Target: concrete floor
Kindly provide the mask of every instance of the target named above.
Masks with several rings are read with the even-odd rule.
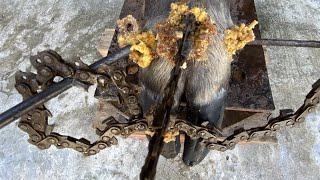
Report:
[[[0,113],[23,100],[14,88],[14,73],[18,70],[31,70],[28,56],[49,48],[57,51],[65,58],[70,58],[77,55],[81,57],[84,62],[91,63],[100,57],[96,50],[102,33],[105,28],[113,28],[123,1],[115,0],[97,0],[84,2],[74,0],[58,1],[28,0],[24,1],[0,0],[1,5],[0,18]],[[184,166],[181,161],[181,154],[175,159],[167,160],[161,157],[158,167],[157,179],[320,179],[320,108],[316,112],[310,115],[305,123],[290,129],[282,129],[278,134],[278,143],[272,144],[238,145],[233,151],[221,152],[211,152],[201,164],[192,168]],[[16,122],[0,130],[0,179],[138,179],[140,170],[147,152],[147,142],[143,140],[121,139],[118,146],[107,149],[92,157],[85,157],[71,150],[58,150],[53,147],[45,151],[41,151],[27,143],[27,135],[18,129]],[[265,49],[268,60],[267,65],[275,103],[277,108],[297,108],[302,102],[312,83],[320,77],[320,49],[269,47]],[[257,9],[263,38],[297,39],[320,40],[320,2],[316,0],[256,0]],[[74,88],[47,103],[54,116],[50,121],[55,123],[57,131],[64,134],[69,134],[94,140],[96,136],[90,126],[97,102],[93,97],[94,86],[87,92]]]

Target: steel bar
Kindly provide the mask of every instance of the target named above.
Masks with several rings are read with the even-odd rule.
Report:
[[[54,84],[47,89],[39,93],[34,95],[26,100],[6,111],[0,115],[0,128],[1,128],[7,125],[12,122],[16,119],[20,117],[27,112],[37,107],[56,96],[63,92],[72,87],[75,80],[73,79],[68,78]]]
[[[54,84],[47,89],[35,95],[13,107],[6,111],[1,114],[0,115],[0,129],[11,123],[15,120],[19,118],[24,114],[29,111],[37,107],[53,98],[72,87],[77,81],[74,79],[67,78],[59,82]],[[111,64],[116,61],[129,55],[130,51],[130,46],[128,46],[124,48],[101,59],[94,63],[89,66],[92,70],[96,70],[103,64]]]
[[[131,46],[127,46],[114,53],[113,53],[97,61],[89,66],[92,70],[96,70],[103,64],[111,64],[120,59],[128,56],[129,55]]]
[[[320,48],[320,41],[313,41],[295,40],[287,40],[269,39],[256,39],[256,40],[248,44],[249,45],[258,45],[275,46],[281,46],[298,47],[305,47],[316,48]]]
[[[155,111],[154,118],[152,125],[155,130],[155,133],[151,139],[149,143],[149,150],[144,164],[141,171],[140,175],[140,179],[146,180],[150,180],[155,178],[156,173],[156,169],[159,157],[162,151],[164,144],[164,136],[168,127],[170,120],[170,114],[176,113],[174,109],[172,109],[174,96],[178,86],[179,79],[181,75],[181,66],[185,61],[190,53],[192,44],[188,35],[194,32],[196,21],[194,15],[187,15],[183,21],[187,26],[184,33],[183,37],[183,41],[179,45],[180,49],[176,56],[176,64],[175,68],[171,70],[171,73],[169,81],[165,88],[163,92],[163,98],[161,102]]]

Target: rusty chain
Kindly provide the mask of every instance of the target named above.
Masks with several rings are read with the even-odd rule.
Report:
[[[140,115],[141,111],[136,98],[140,92],[139,88],[132,84],[126,83],[124,79],[126,74],[126,71],[118,69],[109,68],[109,72],[107,72],[113,76],[111,78],[104,75],[95,73],[90,70],[90,68],[79,59],[72,62],[68,62],[62,59],[56,52],[50,50],[48,51],[41,52],[30,58],[31,64],[36,68],[37,72],[36,74],[33,73],[17,72],[15,77],[16,81],[15,87],[20,94],[22,95],[24,100],[41,91],[46,89],[55,82],[55,77],[69,78],[73,78],[81,82],[84,87],[94,84],[98,81],[101,86],[105,86],[112,79],[117,88],[121,90],[119,93],[123,101],[118,104],[128,107],[130,113],[126,112],[125,113],[134,118]],[[84,154],[85,155],[92,155],[109,146],[117,144],[117,139],[113,136],[109,135],[115,132],[115,128],[110,128],[100,133],[101,137],[96,142],[92,143],[84,138],[78,139],[68,136],[61,135],[52,131],[54,126],[48,125],[48,117],[51,115],[44,105],[42,105],[22,116],[18,125],[18,127],[29,134],[29,142],[41,149],[46,149],[53,145],[54,145],[58,148],[71,148]],[[138,128],[145,127],[143,123],[133,121]],[[130,128],[135,128],[135,126],[130,125]],[[124,134],[125,138],[128,135]]]
[[[62,59],[56,52],[50,50],[42,52],[35,56],[32,56],[30,60],[32,65],[36,68],[37,74],[21,72],[16,72],[16,82],[15,86],[18,92],[22,95],[24,100],[41,91],[49,87],[54,83],[54,78],[58,76],[65,78],[73,78],[80,81],[85,85],[91,85],[97,82],[99,91],[106,92],[113,88],[118,90],[109,101],[114,102],[114,105],[131,118],[129,122],[121,122],[117,119],[113,117],[108,118],[106,123],[101,127],[97,129],[97,133],[100,137],[97,141],[93,143],[83,138],[79,139],[63,135],[53,132],[53,126],[48,124],[48,118],[52,114],[42,105],[22,116],[18,127],[29,134],[29,142],[41,149],[48,149],[52,144],[59,148],[71,148],[86,155],[94,155],[101,150],[118,143],[116,137],[119,136],[125,138],[137,132],[153,131],[152,126],[153,117],[151,109],[143,119],[141,108],[138,102],[138,98],[142,88],[137,85],[127,82],[127,77],[137,73],[137,67],[122,68],[118,68],[110,66],[105,66],[97,73],[90,71],[90,68],[79,59],[72,62],[68,62]],[[248,129],[241,128],[233,129],[231,135],[223,132],[219,132],[214,129],[195,125],[181,118],[175,117],[171,117],[167,131],[170,132],[178,131],[183,132],[193,139],[200,139],[201,144],[212,150],[225,151],[229,149],[233,149],[238,142],[243,141],[251,141],[270,137],[274,136],[276,131],[281,127],[286,126],[292,126],[305,120],[306,116],[313,111],[320,101],[320,80],[313,87],[312,91],[308,94],[303,105],[294,113],[290,110],[281,111],[278,117],[272,118],[269,113],[261,117],[268,121],[265,125]]]

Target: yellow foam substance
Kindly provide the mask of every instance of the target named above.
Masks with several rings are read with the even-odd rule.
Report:
[[[176,26],[180,25],[180,22],[184,14],[186,14],[188,12],[189,8],[186,4],[187,3],[180,2],[178,3],[171,3],[170,8],[171,9],[170,14],[167,20],[168,20],[168,22],[172,25]]]
[[[127,45],[131,45],[134,44],[135,40],[134,42],[135,38],[133,37],[136,36],[131,34],[129,35],[119,35],[117,39],[118,39],[118,43],[119,47],[123,48],[124,47]]]
[[[144,32],[134,37],[133,36],[133,41],[132,46],[130,49],[131,53],[130,51],[129,58],[131,59],[135,62],[141,67],[144,68],[148,67],[151,63],[155,56],[156,42],[154,34],[150,31],[148,32]]]
[[[176,136],[177,136],[179,135],[179,131],[173,131],[175,132],[167,131],[164,136],[164,140],[162,140],[166,143],[168,143],[176,140]],[[155,133],[155,132],[148,130],[146,130],[145,133],[146,134],[151,136],[152,137]]]
[[[258,24],[258,21],[255,20],[248,26],[242,23],[240,26],[235,26],[230,29],[226,30],[225,33],[224,41],[227,49],[227,51],[230,55],[234,55],[236,52],[237,51],[244,48],[246,44],[255,40],[255,36],[253,31],[254,27]]]
[[[193,35],[190,36],[194,44],[194,46],[189,54],[188,59],[206,60],[206,51],[211,41],[212,35],[216,35],[216,25],[212,22],[205,9],[198,7],[194,7],[190,9],[184,2],[172,3],[169,17],[163,22],[158,23],[156,27],[158,32],[157,37],[158,42],[157,51],[159,57],[163,58],[175,64],[175,58],[178,51],[178,41],[183,37],[183,33],[179,34],[179,36],[172,34],[177,32],[182,31],[185,25],[182,21],[182,19],[185,15],[192,14],[194,15],[198,24],[197,28],[194,30]]]
[[[146,130],[145,133],[146,134],[152,137],[155,133],[154,131]]]
[[[216,28],[215,24],[211,22],[210,18],[204,9],[197,7],[190,9],[185,2],[179,2],[177,3],[172,3],[170,7],[170,13],[168,18],[163,22],[161,22],[156,25],[158,33],[157,37],[150,31],[141,33],[136,20],[133,16],[130,15],[118,21],[119,32],[118,39],[119,47],[124,47],[127,45],[132,45],[129,57],[141,67],[144,68],[148,67],[155,58],[160,57],[168,60],[174,63],[176,54],[178,51],[178,42],[183,36],[183,29],[185,25],[181,22],[183,17],[188,14],[193,14],[200,26],[196,29],[192,38],[195,45],[190,54],[188,59],[194,58],[198,59],[205,59],[204,56],[209,44],[211,36],[216,33]],[[133,25],[133,31],[128,30],[128,25]]]
[[[172,132],[166,132],[164,136],[164,140],[162,140],[166,143],[172,142],[176,140],[176,136],[180,135],[179,134],[179,131],[176,131]]]
[[[130,32],[125,29],[127,24],[130,23],[134,22],[137,26],[136,20],[130,15],[128,15],[128,16],[118,21],[118,24],[120,33],[118,36],[118,41],[119,47],[124,47],[127,45],[131,45],[129,57],[131,59],[139,65],[140,67],[145,68],[149,66],[152,61],[155,57],[156,53],[155,54],[156,46],[156,40],[155,36],[152,31],[144,32],[140,33],[138,29],[140,28],[136,28],[137,30]]]
[[[204,22],[206,20],[207,16],[207,14],[204,9],[197,7],[195,7],[191,9],[190,12],[196,17],[196,21],[200,22]]]

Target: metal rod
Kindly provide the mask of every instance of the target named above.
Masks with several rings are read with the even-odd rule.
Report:
[[[47,89],[39,93],[34,95],[26,100],[11,108],[0,115],[0,129],[9,124],[20,117],[24,114],[33,109],[48,101],[49,100],[63,92],[72,87],[75,80],[73,79],[68,78],[54,84]]]
[[[178,87],[178,83],[181,76],[181,66],[186,60],[191,51],[189,34],[194,31],[196,22],[195,16],[191,15],[187,15],[183,21],[187,25],[183,34],[183,41],[179,41],[179,51],[176,55],[176,64],[175,68],[171,70],[171,73],[169,81],[163,91],[163,98],[161,102],[155,111],[153,118],[154,118],[152,126],[155,130],[155,133],[151,139],[149,143],[149,151],[148,153],[140,174],[140,179],[145,180],[151,180],[155,179],[157,164],[164,145],[164,136],[168,127],[170,120],[170,115],[176,113],[176,110],[172,108],[174,101],[173,101],[175,93]]]
[[[111,64],[120,59],[128,56],[129,55],[131,46],[127,46],[114,53],[109,55],[97,61],[89,66],[92,70],[96,70],[103,64]]]
[[[313,41],[295,40],[287,40],[269,39],[256,39],[256,40],[248,44],[249,45],[259,45],[276,46],[281,46],[298,47],[305,47],[316,48],[320,48],[320,41]]]
[[[66,78],[59,82],[54,84],[47,89],[39,93],[34,95],[26,100],[22,101],[22,102],[6,111],[1,114],[0,115],[0,129],[11,123],[15,120],[21,117],[22,115],[35,108],[55,97],[65,91],[75,85],[73,84],[79,83],[76,79]],[[130,46],[128,46],[124,48],[101,59],[94,63],[89,66],[92,70],[97,70],[101,64],[111,64],[116,61],[129,55],[130,51]]]

